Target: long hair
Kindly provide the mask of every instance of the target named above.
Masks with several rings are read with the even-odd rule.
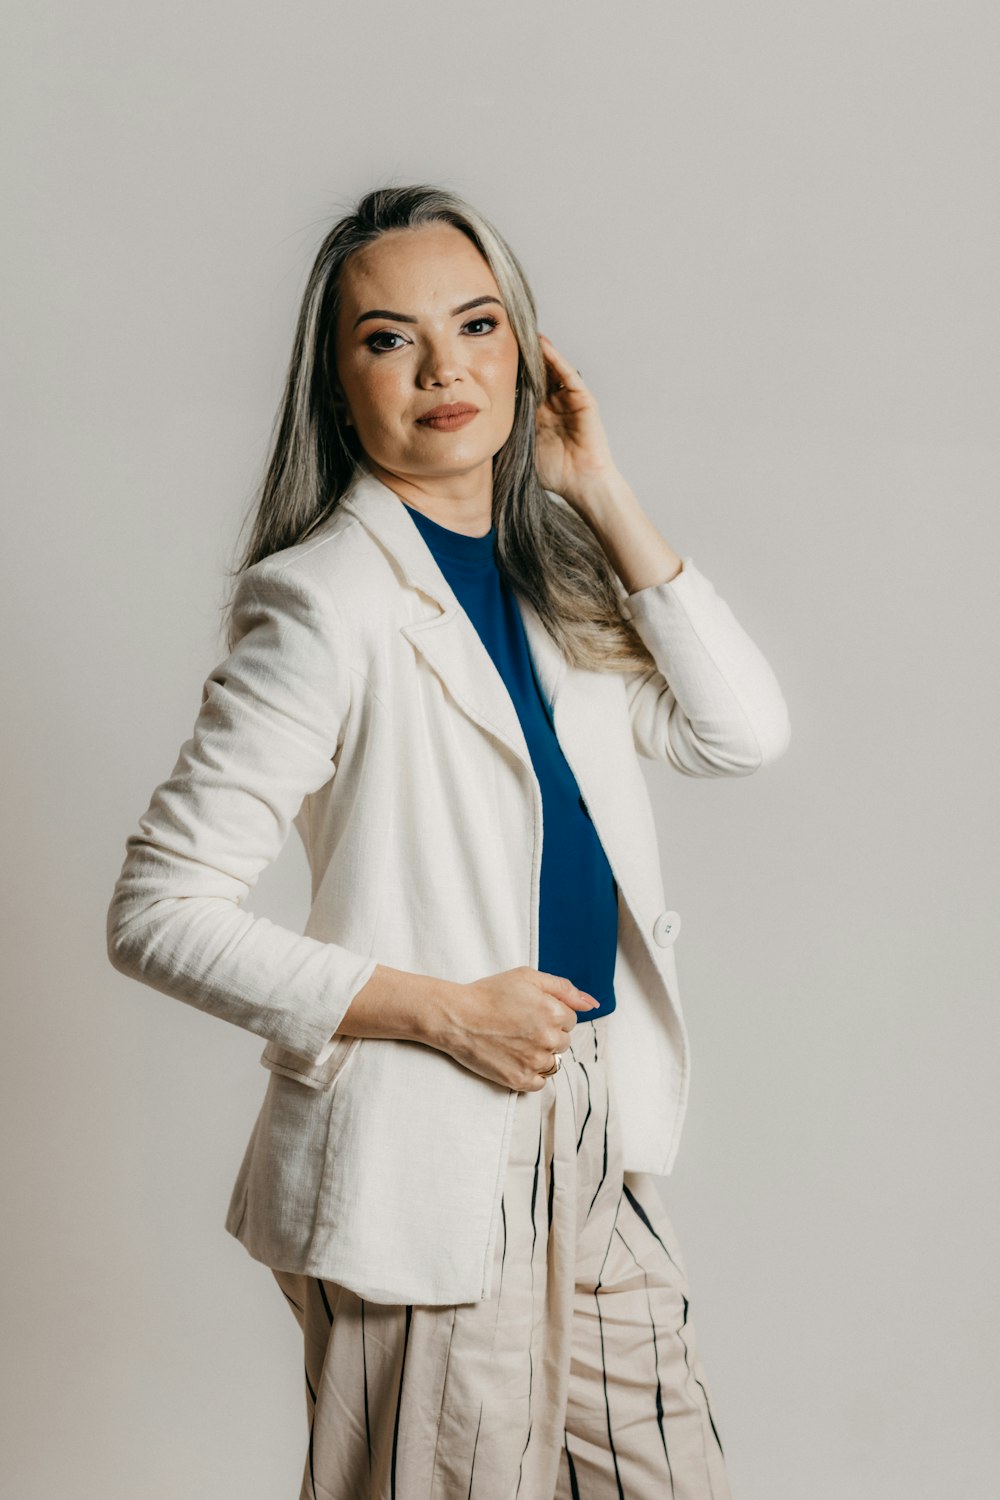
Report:
[[[419,184],[372,189],[328,231],[316,255],[301,303],[283,396],[277,413],[264,478],[252,500],[252,530],[231,578],[270,554],[304,540],[331,515],[358,470],[368,468],[354,428],[342,422],[336,391],[335,343],[342,269],[352,253],[388,231],[446,222],[466,233],[493,272],[520,351],[519,386],[511,434],[493,458],[492,518],[498,567],[511,587],[529,600],[569,662],[593,671],[653,667],[652,656],[620,608],[626,592],[592,529],[562,497],[552,496],[539,482],[534,460],[536,404],[546,398],[546,371],[538,340],[536,305],[526,277],[512,249],[493,225],[458,194],[432,185]],[[232,597],[222,606],[230,648],[232,644]]]

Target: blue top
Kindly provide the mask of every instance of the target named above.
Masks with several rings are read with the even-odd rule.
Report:
[[[538,969],[565,977],[599,1001],[601,1008],[576,1012],[579,1020],[593,1020],[614,1010],[616,1003],[613,985],[617,949],[618,887],[574,776],[561,750],[544,695],[538,683],[517,599],[499,570],[494,553],[495,527],[480,538],[451,530],[408,505],[407,509],[448,582],[478,632],[510,694],[524,734],[543,800],[543,850],[540,877],[539,946]]]

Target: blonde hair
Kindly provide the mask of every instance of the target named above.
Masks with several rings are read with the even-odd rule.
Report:
[[[520,351],[519,386],[511,434],[493,459],[493,520],[498,566],[510,585],[530,601],[568,661],[589,670],[647,669],[656,664],[620,607],[626,592],[592,529],[565,500],[542,489],[534,464],[536,404],[546,398],[546,371],[538,341],[536,306],[527,278],[510,246],[490,221],[456,193],[431,185],[418,184],[372,189],[328,231],[315,258],[302,299],[281,403],[276,417],[265,475],[253,498],[251,532],[231,578],[269,554],[302,541],[331,515],[358,469],[366,467],[355,429],[342,421],[335,368],[335,334],[340,303],[340,274],[351,253],[387,232],[444,221],[464,232],[483,255],[495,278]],[[223,608],[232,645],[231,596]]]

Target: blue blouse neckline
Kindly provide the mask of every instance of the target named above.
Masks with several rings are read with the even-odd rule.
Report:
[[[456,562],[469,564],[485,570],[495,565],[494,549],[495,537],[495,525],[482,536],[474,536],[459,532],[445,526],[403,501],[416,525],[433,552]]]

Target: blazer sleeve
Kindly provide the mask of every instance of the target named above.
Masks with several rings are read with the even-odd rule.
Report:
[[[114,967],[128,976],[279,1044],[314,1062],[322,1058],[353,997],[375,971],[374,958],[290,930],[241,908],[261,872],[279,854],[305,796],[318,790],[335,774],[335,758],[350,705],[351,671],[335,605],[286,566],[266,559],[240,574],[233,600],[234,646],[205,681],[192,737],[184,743],[170,776],[156,789],[136,831],[126,840],[126,855],[107,913],[107,951]]]
[[[672,580],[629,593],[622,608],[653,656],[655,666],[626,674],[625,685],[635,748],[641,756],[668,762],[684,774],[701,777],[745,776],[780,757],[790,742],[790,722],[786,703],[771,666],[690,556],[683,558],[681,571]]]

